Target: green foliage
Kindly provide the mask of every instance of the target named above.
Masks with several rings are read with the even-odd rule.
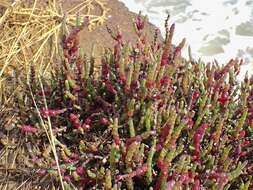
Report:
[[[42,156],[51,142],[46,138],[46,132],[42,125],[48,126],[50,122],[56,142],[57,152],[65,186],[88,189],[196,189],[253,189],[253,184],[250,177],[253,173],[252,147],[253,143],[252,135],[253,123],[252,116],[253,82],[246,77],[241,83],[236,80],[241,62],[233,59],[223,66],[216,64],[205,64],[200,61],[195,61],[190,54],[190,61],[181,57],[180,52],[184,45],[185,39],[176,48],[171,44],[175,26],[169,28],[166,22],[167,38],[163,44],[159,44],[155,36],[153,43],[148,43],[142,33],[142,19],[139,15],[135,22],[138,39],[134,45],[124,43],[120,31],[112,35],[115,40],[115,46],[113,50],[107,48],[101,60],[101,71],[94,70],[94,57],[79,56],[76,36],[79,30],[75,29],[64,41],[62,62],[55,65],[51,76],[47,79],[33,79],[28,86],[30,100],[26,102],[26,106],[32,109],[25,113],[20,113],[19,122],[21,130],[26,137],[28,142],[38,142],[32,145],[34,156],[41,161],[33,163],[33,170],[49,180],[49,176],[56,184],[58,180],[57,174],[53,175],[51,171],[56,171],[53,155],[51,151]],[[20,107],[24,106],[19,98]],[[45,172],[41,173],[42,168]]]

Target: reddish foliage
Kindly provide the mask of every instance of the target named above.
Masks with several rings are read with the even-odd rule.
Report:
[[[104,117],[100,119],[100,124],[105,125],[109,125],[110,122],[109,121],[107,118]]]
[[[75,160],[79,160],[80,158],[80,157],[78,153],[73,153],[70,155],[70,159],[71,158]]]
[[[220,96],[218,102],[219,100],[220,104],[224,106],[227,101],[228,101],[228,92],[222,92]]]
[[[245,140],[247,141],[244,141],[242,145],[245,146],[249,145],[251,142],[249,140]]]
[[[141,17],[141,12],[140,12],[135,21],[135,25],[138,31],[140,31],[144,29],[145,22]]]
[[[119,29],[117,32],[116,39],[114,40],[118,41],[118,45],[120,45],[121,45],[123,36],[121,31]],[[119,47],[121,46],[117,46]]]
[[[194,148],[193,159],[197,161],[199,161],[200,157],[200,143],[202,139],[204,136],[205,131],[208,127],[208,124],[202,124],[196,131],[193,137],[193,144]]]
[[[226,181],[228,177],[226,173],[224,173],[212,171],[208,177],[209,179],[213,180],[213,179],[217,181],[218,182]]]
[[[84,21],[82,25],[73,29],[69,35],[63,39],[63,43],[64,57],[68,59],[70,61],[75,55],[76,57],[79,47],[78,48],[79,43],[78,38],[78,34],[84,27],[88,26],[89,21],[89,17],[85,17]]]
[[[190,117],[188,117],[187,120],[187,125],[190,130],[193,126],[194,124],[194,123],[193,119]]]
[[[181,54],[182,47],[176,47],[174,51],[174,57],[178,57],[182,55]]]
[[[111,34],[115,41],[114,49],[108,49],[102,57],[102,70],[98,76],[92,61],[88,78],[83,77],[83,64],[91,60],[85,56],[84,58],[78,57],[78,42],[77,35],[81,28],[76,28],[64,41],[64,56],[63,64],[58,64],[49,80],[42,80],[45,85],[45,90],[51,90],[51,96],[46,98],[52,109],[42,109],[40,112],[43,117],[49,117],[58,116],[52,119],[53,132],[66,149],[56,151],[61,153],[59,162],[64,180],[74,184],[79,189],[88,189],[105,188],[106,178],[96,179],[91,179],[86,172],[87,167],[99,178],[103,168],[110,173],[112,180],[110,184],[113,186],[122,184],[123,189],[127,184],[123,180],[136,177],[132,188],[148,189],[152,186],[156,190],[164,189],[168,190],[190,188],[194,190],[213,188],[222,184],[227,179],[226,172],[232,172],[234,178],[232,186],[239,186],[249,178],[243,176],[252,174],[251,153],[251,126],[253,129],[253,108],[252,104],[253,98],[252,86],[244,83],[250,82],[247,77],[239,86],[232,75],[227,75],[231,67],[236,73],[239,69],[237,60],[231,60],[224,68],[217,65],[210,65],[198,64],[193,58],[189,61],[181,60],[179,56],[185,40],[184,40],[174,49],[171,44],[175,25],[171,25],[170,32],[166,26],[166,39],[161,50],[157,51],[159,45],[154,38],[154,43],[150,46],[142,34],[144,22],[140,15],[135,21],[138,42],[132,46],[124,43],[121,32]],[[33,128],[39,121],[32,116],[37,113],[33,111],[32,115],[24,112],[20,114],[21,123],[32,124],[21,127],[22,132],[35,134],[39,131],[40,135],[28,136],[27,140],[32,142],[41,143],[40,151],[49,146],[49,140],[43,141],[45,134],[41,133],[42,129]],[[234,131],[238,124],[238,119],[243,113],[242,105],[247,105],[249,109],[246,120],[238,131],[238,138],[234,138]],[[226,168],[221,160],[227,145],[231,146],[228,155],[229,165],[226,171],[222,171]],[[75,99],[69,99],[65,96],[67,88],[63,82],[69,80],[71,92]],[[129,117],[133,120],[136,136],[129,138],[129,130],[133,126],[128,127]],[[45,158],[39,159],[41,155],[39,152],[33,156],[27,155],[33,163],[37,162],[42,163]],[[126,156],[132,146],[139,149],[134,152],[133,160],[126,160]],[[44,168],[56,170],[56,161],[52,158]],[[173,131],[169,120],[173,115],[171,109],[175,109],[176,117],[175,125]],[[126,78],[130,73],[129,63],[133,65],[133,79],[126,84]],[[215,133],[219,121],[225,122],[221,134]],[[211,165],[204,149],[207,149],[216,161]],[[160,65],[154,68],[155,77],[151,77],[149,69],[156,64],[157,58]],[[175,152],[163,152],[163,148],[169,136],[168,151],[174,148]],[[38,107],[43,108],[44,100],[37,96]],[[238,163],[248,161],[247,166],[240,171]],[[144,176],[148,166],[142,163],[150,164],[151,176]],[[143,124],[150,124],[154,132],[147,129]],[[27,110],[35,108],[29,105],[30,101],[25,101],[25,105],[29,106]],[[51,170],[42,170],[37,172],[44,175]],[[65,126],[70,123],[75,130],[70,130]],[[58,182],[57,177],[52,175],[50,180]],[[203,98],[199,92],[205,92],[208,96]],[[206,104],[203,109],[202,102],[207,97]],[[134,106],[128,102],[135,98]],[[69,113],[63,113],[62,107],[67,109]],[[185,91],[185,85],[189,90],[189,95]],[[115,124],[111,125],[110,121],[115,119]],[[87,132],[83,129],[90,129],[91,125],[93,129]],[[131,172],[125,173],[130,166]],[[59,117],[59,113],[68,117]],[[222,143],[216,143],[215,137]],[[142,87],[144,80],[146,80],[146,85]],[[198,121],[206,124],[200,126]],[[249,96],[245,98],[249,91],[251,91]],[[55,155],[50,153],[49,158]],[[185,77],[190,77],[185,82]],[[242,174],[239,178],[236,174]],[[171,158],[171,162],[166,161]],[[223,115],[224,110],[227,114]],[[206,123],[210,123],[209,127]]]
[[[187,184],[191,182],[192,178],[192,173],[191,172],[187,172],[182,174],[181,173],[179,180],[180,184]]]
[[[84,186],[84,189],[87,189],[85,187],[91,186],[94,186],[92,185],[96,184],[96,180],[86,177],[87,178],[83,178],[80,180],[80,184],[83,186]]]
[[[41,90],[37,92],[37,95],[40,96],[45,96],[43,95],[48,96],[50,96],[51,92],[51,90],[47,89],[49,90],[44,90],[44,95],[42,90]]]
[[[60,168],[60,173],[63,175],[66,171],[66,169],[64,168]],[[56,166],[56,162],[54,162],[54,166]]]
[[[220,189],[223,189],[225,185],[228,181],[228,177],[227,173],[222,172],[218,172],[214,171],[213,172],[212,171],[208,177],[210,180],[214,180],[215,182],[216,183],[217,183]]]
[[[239,138],[244,138],[246,134],[245,130],[241,130],[239,133]]]
[[[23,133],[27,133],[34,134],[38,133],[39,129],[37,128],[35,128],[30,125],[23,125],[21,126],[21,130]]]
[[[171,130],[171,129],[170,125],[165,125],[161,130],[160,135],[159,142],[156,148],[158,150],[160,150],[162,148],[165,141],[167,137]]]
[[[47,174],[47,170],[43,169],[38,169],[40,170],[36,171],[36,175],[37,174],[41,177],[46,175]]]
[[[136,168],[138,169],[128,174],[120,175],[116,176],[116,180],[119,181],[120,181],[127,178],[132,178],[134,177],[144,175],[142,174],[146,173],[147,169],[147,164],[144,164],[144,165],[138,168]]]
[[[77,129],[81,127],[82,126],[79,120],[79,116],[75,114],[71,113],[70,116],[70,120],[74,128]]]
[[[147,88],[151,88],[154,87],[155,83],[155,82],[151,80],[146,82],[146,86]]]
[[[242,153],[242,147],[240,142],[237,147],[236,145],[236,148],[234,152],[233,156],[236,158],[240,157]]]
[[[129,145],[130,145],[135,142],[141,142],[142,141],[142,137],[139,135],[137,135],[137,136],[129,138],[126,140],[126,145],[125,143],[126,151],[128,149]]]
[[[84,167],[80,166],[76,168],[76,172],[78,175],[82,175],[85,174],[85,170]]]
[[[117,92],[110,81],[108,79],[105,83],[105,85],[108,91],[114,95],[118,94],[117,93]]]
[[[102,61],[102,73],[101,77],[104,82],[108,80],[109,80],[109,67],[105,60],[105,58],[103,58]]]
[[[171,79],[167,76],[163,76],[160,80],[160,85],[163,86],[169,85],[171,83]]]
[[[68,175],[64,175],[66,176],[63,176],[63,180],[67,182],[71,182],[72,180],[72,176]]]
[[[173,190],[173,186],[174,187],[176,183],[175,180],[171,179],[173,180],[169,180],[166,187],[166,190]]]
[[[116,145],[120,145],[120,141],[121,143],[120,138],[118,135],[115,135],[113,136],[114,142]]]
[[[85,119],[84,123],[88,125],[90,125],[92,121],[90,117],[89,117]]]
[[[125,84],[126,80],[126,78],[124,74],[122,73],[120,73],[119,76],[120,80],[119,81],[120,84]]]
[[[236,70],[236,65],[238,64],[238,60],[231,59],[220,71],[215,71],[214,76],[214,80],[218,81],[219,80],[224,77],[225,73],[226,75],[232,67],[235,67]]]
[[[169,165],[166,161],[162,160],[158,160],[157,165],[160,169],[160,175],[155,185],[154,190],[159,190],[161,189],[161,185],[162,181],[167,180],[168,176],[168,171]]]
[[[200,96],[200,92],[197,90],[196,89],[193,93],[192,97],[192,101],[195,102],[198,97]]]
[[[69,164],[70,164],[75,162],[76,161],[67,157],[66,157],[64,158],[63,159],[64,163]]]
[[[170,28],[170,35],[167,40],[164,48],[162,53],[161,62],[161,66],[164,66],[168,64],[169,62],[169,57],[171,45],[171,41],[170,41],[174,32],[175,28],[175,24],[172,24]]]
[[[246,151],[242,151],[239,155],[239,157],[244,157],[249,153]]]
[[[161,60],[161,66],[164,66],[168,64],[169,54],[168,50],[165,49],[163,52]]]
[[[52,109],[45,109],[45,108],[40,111],[40,112],[43,117],[53,117],[61,114],[65,112],[67,110],[65,109],[60,109],[56,110]]]
[[[197,178],[195,178],[194,181],[194,183],[192,187],[192,190],[200,190],[201,189],[200,184],[200,180]]]

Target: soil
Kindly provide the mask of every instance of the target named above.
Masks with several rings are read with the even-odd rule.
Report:
[[[102,26],[96,27],[93,31],[89,32],[87,29],[82,31],[80,34],[80,46],[89,54],[91,51],[93,43],[95,46],[95,53],[96,57],[100,55],[103,50],[103,48],[107,47],[112,48],[114,44],[114,40],[113,40],[108,32],[107,33],[106,25],[112,29],[116,29],[117,26],[119,26],[123,34],[123,39],[124,41],[133,43],[136,42],[137,37],[134,30],[133,25],[133,19],[136,18],[137,14],[130,12],[128,8],[123,3],[116,0],[105,0],[107,8],[109,8],[109,12],[107,14],[107,20]],[[154,25],[148,22],[145,27],[144,33],[145,33],[147,41],[152,41],[153,39],[154,32],[156,28]],[[64,9],[67,9],[75,5],[69,0],[65,0],[63,4]],[[80,1],[74,1],[74,4],[80,3]],[[159,34],[159,39],[162,40],[161,34]]]

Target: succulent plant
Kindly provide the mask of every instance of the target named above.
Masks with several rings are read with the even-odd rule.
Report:
[[[138,40],[132,45],[124,42],[124,35],[119,31],[108,30],[116,41],[113,49],[106,49],[101,60],[101,70],[96,70],[94,66],[94,57],[89,57],[82,52],[78,46],[78,27],[63,40],[63,47],[61,63],[55,64],[50,77],[46,78],[34,77],[27,86],[27,94],[30,98],[26,101],[29,111],[20,114],[19,126],[22,134],[31,145],[32,149],[29,157],[32,163],[32,168],[25,166],[41,176],[41,181],[57,184],[61,182],[66,189],[132,189],[172,190],[177,189],[238,189],[245,190],[253,188],[252,176],[253,172],[253,122],[252,118],[253,80],[245,76],[244,80],[240,82],[236,79],[243,61],[236,59],[232,59],[226,64],[222,66],[217,63],[208,64],[193,59],[189,50],[189,60],[181,57],[181,50],[185,43],[185,39],[177,46],[172,46],[172,41],[175,25],[169,26],[167,18],[165,26],[167,33],[163,44],[158,43],[156,34],[152,43],[147,42],[143,33],[144,21],[140,14],[134,23]],[[57,174],[57,165],[59,169]]]

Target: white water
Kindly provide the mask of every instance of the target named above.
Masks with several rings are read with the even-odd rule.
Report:
[[[253,74],[253,0],[119,0],[125,3],[130,10],[137,13],[141,10],[144,15],[148,15],[150,21],[158,27],[164,35],[164,21],[169,11],[171,16],[170,23],[176,23],[176,30],[173,43],[177,44],[185,37],[188,41],[185,47],[182,55],[187,56],[187,47],[190,43],[193,55],[196,59],[200,58],[205,61],[212,62],[215,58],[219,63],[223,64],[229,61],[229,59],[238,57],[245,59],[245,64],[242,69],[242,74],[247,71],[251,74]]]

